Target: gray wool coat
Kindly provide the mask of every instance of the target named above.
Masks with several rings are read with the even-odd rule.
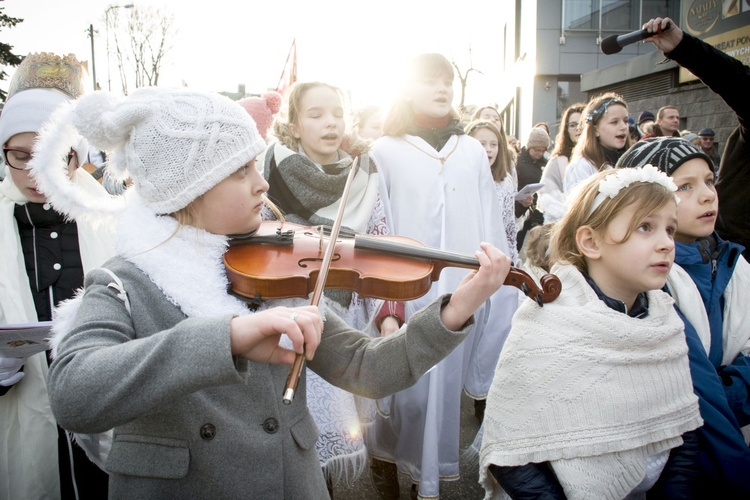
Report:
[[[191,498],[312,499],[329,498],[314,446],[319,433],[307,408],[304,377],[292,405],[284,405],[281,398],[290,367],[233,359],[230,348],[230,315],[212,318],[187,318],[139,269],[124,259],[115,258],[106,265],[122,280],[130,298],[132,314],[128,313],[113,289],[107,286],[112,280],[104,273],[90,273],[85,281],[85,296],[70,332],[58,347],[58,354],[49,371],[49,392],[53,411],[61,427],[74,432],[93,433],[114,429],[114,441],[106,463],[112,498]],[[449,299],[446,295],[410,318],[408,325],[389,337],[374,339],[345,325],[335,314],[327,314],[321,345],[308,366],[333,384],[360,395],[377,399],[408,387],[461,342],[474,324],[471,319],[459,333],[447,330],[439,319],[441,304]]]

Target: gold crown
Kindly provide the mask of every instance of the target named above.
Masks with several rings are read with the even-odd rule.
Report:
[[[8,100],[15,94],[24,90],[43,88],[55,89],[61,91],[75,99],[83,94],[82,73],[82,66],[73,53],[62,57],[52,53],[42,52],[27,55],[16,70],[10,82],[8,94]]]

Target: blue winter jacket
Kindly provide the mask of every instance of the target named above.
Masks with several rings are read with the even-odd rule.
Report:
[[[675,260],[692,278],[700,293],[708,315],[711,337],[710,353],[706,353],[697,332],[684,316],[680,313],[686,325],[686,338],[689,349],[690,366],[695,392],[698,397],[704,424],[698,431],[701,443],[700,465],[705,482],[723,485],[745,494],[750,494],[750,451],[739,428],[750,423],[750,400],[747,395],[750,384],[750,358],[740,354],[730,365],[722,366],[723,348],[723,336],[724,292],[731,277],[738,259],[744,249],[741,245],[722,240],[714,232],[715,249],[707,238],[691,244],[677,243]]]

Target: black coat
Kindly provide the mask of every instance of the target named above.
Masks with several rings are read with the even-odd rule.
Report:
[[[741,244],[745,247],[744,257],[750,258],[750,218],[746,216],[750,211],[750,198],[746,195],[750,182],[750,100],[747,96],[747,90],[750,86],[750,68],[734,58],[685,32],[683,39],[667,57],[689,70],[720,96],[736,113],[739,125],[729,136],[719,167],[717,189],[720,207],[716,230],[723,239]]]

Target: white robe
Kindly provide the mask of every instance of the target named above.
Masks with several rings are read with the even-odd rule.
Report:
[[[486,155],[479,142],[470,137],[453,135],[439,153],[417,136],[383,137],[374,143],[371,154],[381,173],[381,196],[393,234],[411,237],[430,247],[473,256],[482,241],[490,242],[509,255],[501,209],[497,198]],[[378,402],[381,413],[367,433],[367,448],[374,457],[394,462],[419,485],[420,497],[433,497],[439,494],[439,479],[458,479],[460,400],[461,387],[476,398],[486,397],[502,345],[508,333],[512,316],[517,306],[515,288],[503,287],[476,314],[477,326],[466,341],[410,388]],[[407,318],[442,293],[452,292],[468,270],[447,267],[426,295],[405,305]],[[444,165],[436,158],[450,155]]]
[[[60,493],[57,444],[58,437],[56,423],[50,409],[46,386],[48,368],[45,353],[40,353],[26,359],[24,366],[25,376],[5,395],[0,398],[0,499],[27,498],[58,498]],[[38,321],[29,283],[17,225],[14,216],[15,204],[24,204],[29,202],[13,183],[7,171],[6,177],[0,184],[0,246],[3,257],[0,261],[0,325]],[[94,227],[88,222],[78,222],[79,247],[84,272],[99,266],[114,254],[108,227]],[[88,194],[103,192],[103,187],[80,168],[73,175],[73,182]]]

